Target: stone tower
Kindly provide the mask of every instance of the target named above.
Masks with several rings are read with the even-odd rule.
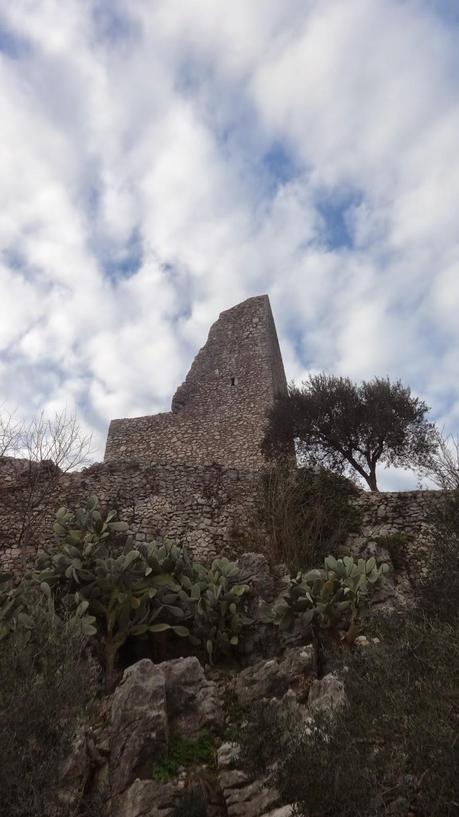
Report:
[[[202,465],[218,464],[231,468],[259,469],[264,463],[259,447],[263,437],[267,411],[278,393],[285,393],[287,388],[283,364],[268,296],[264,295],[251,298],[232,308],[222,312],[210,330],[207,342],[197,355],[184,382],[177,390],[173,398],[171,412],[133,419],[113,420],[110,425],[104,461],[137,460],[152,463]]]

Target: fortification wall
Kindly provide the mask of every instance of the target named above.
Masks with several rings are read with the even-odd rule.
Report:
[[[83,505],[91,494],[96,494],[104,505],[118,509],[120,518],[128,522],[134,542],[138,543],[154,538],[166,538],[186,546],[202,562],[223,554],[234,558],[244,549],[269,549],[267,534],[263,530],[263,494],[260,471],[225,468],[219,465],[147,464],[140,462],[97,464],[79,473],[59,475],[45,464],[33,467],[39,469],[41,499],[32,512],[29,541],[19,541],[28,499],[30,464],[25,460],[0,459],[0,569],[20,572],[42,546],[53,542],[53,523],[56,510],[62,505],[74,508]],[[343,550],[357,554],[375,553],[379,558],[391,558],[408,578],[413,588],[428,564],[433,544],[433,536],[428,517],[443,494],[439,490],[405,492],[375,493],[362,492],[352,500],[361,512],[361,530],[349,537]]]
[[[360,511],[362,516],[362,535],[371,536],[377,530],[379,536],[392,535],[396,533],[405,533],[406,535],[419,537],[423,529],[430,534],[430,528],[427,521],[439,500],[443,496],[443,492],[438,490],[419,490],[415,491],[391,492],[360,492],[353,502]]]
[[[219,464],[231,468],[258,469],[265,465],[260,450],[267,412],[277,393],[285,393],[287,388],[284,370],[275,327],[268,296],[260,296],[249,299],[222,313],[210,330],[207,342],[197,355],[184,382],[177,390],[173,398],[171,412],[131,419],[114,420],[110,423],[104,462],[114,462],[133,459],[151,463]]]
[[[343,550],[354,555],[375,556],[380,560],[390,560],[394,566],[395,574],[389,583],[389,590],[392,582],[401,599],[405,601],[414,595],[414,591],[428,568],[435,542],[435,536],[432,526],[431,520],[435,510],[444,495],[441,490],[378,493],[362,492],[351,501],[359,509],[361,516],[361,525],[359,533],[350,535]]]
[[[17,543],[23,519],[27,485],[23,480],[3,479],[0,465],[0,568],[18,573],[31,561],[40,547],[53,541],[54,537],[52,527],[56,510],[63,505],[73,508],[83,505],[90,495],[95,494],[105,506],[118,508],[120,518],[128,522],[133,539],[137,543],[156,538],[166,538],[187,546],[198,560],[208,561],[217,555],[237,552],[239,539],[251,525],[258,499],[259,473],[235,469],[224,469],[220,466],[154,465],[132,462],[128,463],[97,464],[79,473],[64,475],[49,484],[50,491],[43,490],[43,499],[33,512],[30,542]]]

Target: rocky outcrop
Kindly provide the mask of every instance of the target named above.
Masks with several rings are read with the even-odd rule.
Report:
[[[292,806],[283,804],[275,785],[275,768],[265,768],[261,777],[250,771],[240,759],[240,748],[237,742],[222,742],[224,722],[223,694],[229,694],[243,710],[264,699],[273,703],[280,714],[280,742],[288,736],[292,718],[310,729],[316,712],[329,712],[332,716],[346,701],[343,683],[332,674],[316,681],[312,674],[312,652],[309,646],[289,648],[282,657],[258,662],[228,679],[225,673],[214,673],[215,680],[209,680],[197,658],[188,656],[154,665],[149,659],[143,659],[127,669],[113,696],[105,701],[106,720],[103,726],[79,734],[63,771],[63,786],[58,795],[59,802],[68,804],[70,810],[88,789],[102,800],[100,817],[172,817],[176,803],[186,785],[204,786],[208,801],[208,817],[292,817]],[[179,766],[172,779],[154,778],[154,768],[166,762],[171,741],[197,739],[203,730],[215,740],[215,765],[196,764],[191,768]],[[206,791],[205,780],[212,782]]]
[[[325,712],[332,715],[344,706],[346,702],[346,697],[344,685],[335,675],[330,673],[326,675],[320,680],[316,679],[312,681],[308,697],[308,704],[312,716],[318,712]]]
[[[147,775],[146,763],[152,765],[154,756],[163,754],[167,750],[169,729],[167,715],[165,674],[146,659],[135,664],[125,671],[122,681],[116,690],[112,700],[110,730],[110,785],[112,796],[124,791],[137,775]]]
[[[196,657],[187,657],[165,662],[156,666],[155,671],[159,672],[164,678],[166,693],[167,720],[169,725],[170,732],[192,736],[204,729],[217,730],[223,726],[223,710],[217,687],[215,683],[206,679],[202,665]]]
[[[245,669],[236,676],[234,687],[234,692],[239,704],[245,706],[265,698],[280,697],[286,693],[288,689],[296,689],[301,695],[306,682],[312,672],[313,660],[312,648],[308,646],[289,648],[283,657],[261,661]]]
[[[270,782],[269,775],[261,779],[254,779],[245,771],[233,767],[237,759],[238,747],[234,744],[223,744],[218,753],[219,781],[225,802],[228,817],[267,817],[276,813],[277,808],[280,804],[280,795]]]
[[[143,659],[127,669],[111,700],[108,725],[99,733],[99,744],[106,753],[106,768],[98,771],[96,787],[103,793],[107,803],[107,814],[114,817],[167,817],[173,808],[178,792],[177,781],[160,783],[152,779],[154,765],[166,757],[171,736],[180,735],[189,739],[203,730],[219,731],[223,724],[223,709],[215,682],[206,679],[203,668],[196,657],[187,657],[164,662],[155,666],[149,659]]]
[[[123,795],[113,801],[110,812],[110,817],[167,817],[171,814],[177,795],[177,786],[175,782],[160,784],[152,780],[136,779]]]
[[[285,723],[285,735],[279,734],[279,741],[285,740],[292,716],[296,723],[303,721],[305,730],[311,730],[316,712],[326,712],[332,717],[346,702],[343,683],[331,673],[320,680],[310,678],[311,656],[309,648],[290,650],[283,660],[262,662],[238,675],[234,685],[235,693],[239,692],[239,703],[252,704],[263,697],[276,698],[275,705],[280,714],[279,723],[281,733]],[[235,742],[222,744],[218,752],[219,782],[224,796],[228,817],[292,817],[292,805],[281,805],[279,794],[274,784],[274,769],[266,769],[263,777],[254,777],[246,767],[242,767],[239,758],[239,746]],[[308,680],[305,700],[303,683],[298,690],[298,678],[303,672]]]
[[[257,601],[272,602],[277,594],[278,588],[278,578],[273,572],[267,559],[263,554],[254,552],[248,552],[241,555],[238,561],[238,566],[241,572],[242,581],[249,583],[252,598]]]

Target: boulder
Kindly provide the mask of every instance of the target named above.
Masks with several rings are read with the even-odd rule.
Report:
[[[267,661],[261,661],[247,668],[237,675],[234,684],[234,691],[240,705],[248,705],[263,698],[282,697],[291,687],[301,688],[309,678],[304,677],[312,672],[313,660],[312,648],[308,646],[289,648],[282,658],[274,658]]]
[[[217,751],[217,761],[219,768],[225,769],[234,767],[238,761],[240,751],[240,747],[238,743],[229,741],[222,744]]]
[[[272,573],[268,562],[264,554],[248,552],[243,554],[238,561],[238,566],[241,572],[242,580],[250,585],[252,594],[266,602],[272,602],[276,594],[276,579]]]
[[[111,706],[109,743],[110,749],[110,780],[112,796],[123,792],[136,776],[144,774],[148,778],[152,773],[145,767],[153,765],[155,755],[162,754],[167,751],[168,739],[168,731],[165,676],[162,670],[148,659],[144,659],[129,667],[124,673],[121,683],[114,693]]]
[[[206,679],[202,665],[196,657],[186,657],[164,662],[158,665],[157,669],[163,676],[165,680],[167,715],[170,732],[182,734],[191,737],[195,735],[203,729],[218,729],[223,726],[224,716],[223,709],[215,682]]]
[[[277,791],[262,780],[255,780],[249,783],[243,782],[240,785],[239,781],[230,786],[223,777],[221,781],[228,817],[263,817],[279,805],[279,795]]]
[[[332,715],[346,704],[346,696],[343,682],[338,679],[333,673],[325,675],[321,680],[314,680],[311,685],[309,692],[308,701],[309,708],[312,713],[323,712]]]
[[[219,781],[226,807],[227,817],[290,817],[291,813],[290,806],[279,807],[280,796],[268,777],[255,779],[245,771],[233,767],[237,763],[239,752],[239,744],[227,742],[221,746],[217,754],[217,760],[219,771]]]
[[[81,730],[75,737],[72,743],[69,754],[63,765],[60,776],[59,787],[54,793],[55,798],[60,807],[65,806],[70,809],[71,806],[75,807],[82,797],[90,775],[91,767],[91,758],[88,749],[86,733]]]
[[[196,657],[188,657],[167,661],[157,665],[145,658],[127,669],[111,700],[107,747],[109,778],[109,792],[116,801],[121,814],[134,815],[148,797],[159,796],[158,784],[151,782],[152,769],[156,758],[166,755],[170,733],[192,738],[202,730],[219,728],[223,725],[224,715],[216,684],[206,679],[203,668]],[[99,790],[105,789],[101,775],[101,782],[97,784]]]
[[[124,793],[112,802],[111,817],[167,817],[171,814],[177,795],[177,786],[176,782],[161,784],[151,780],[144,780],[136,779]]]

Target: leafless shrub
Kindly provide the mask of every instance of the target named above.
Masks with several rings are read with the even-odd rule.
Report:
[[[438,432],[437,439],[437,448],[430,456],[428,464],[422,471],[422,475],[425,476],[439,488],[445,490],[457,490],[459,487],[459,435],[446,435],[442,432]]]
[[[56,489],[57,483],[61,474],[78,469],[90,461],[92,437],[83,432],[75,413],[62,409],[49,418],[42,412],[27,422],[14,422],[14,416],[5,414],[0,421],[0,452],[3,428],[5,452],[18,458],[18,476],[16,489],[14,495],[14,501],[20,512],[20,525],[16,540],[16,545],[26,545],[30,542],[35,518],[39,508]]]
[[[21,446],[23,426],[15,417],[14,413],[6,411],[4,408],[0,407],[0,457],[9,456],[13,456],[17,453]]]
[[[347,479],[324,469],[311,470],[307,468],[289,469],[272,467],[266,474],[265,481],[264,523],[268,528],[271,558],[275,562],[284,561],[291,570],[319,565],[325,556],[336,551],[345,541],[349,533],[359,531],[360,515],[350,499],[357,493],[356,487]]]
[[[64,409],[49,418],[42,412],[28,423],[23,426],[21,434],[21,448],[26,458],[34,462],[50,461],[64,473],[78,468],[88,463],[90,458],[92,437],[83,433],[75,413],[71,413]]]

